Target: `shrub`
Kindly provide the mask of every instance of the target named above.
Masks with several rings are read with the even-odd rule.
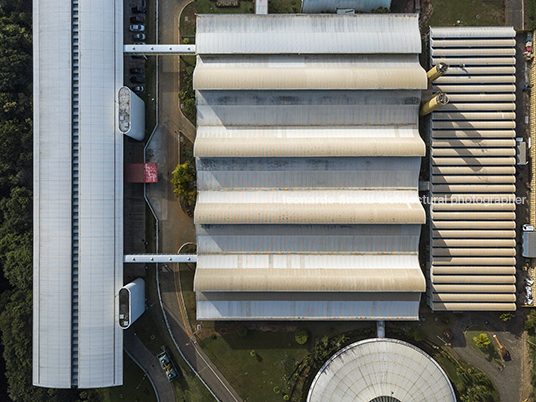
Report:
[[[288,401],[290,398],[288,394],[286,394],[283,396],[283,400]]]
[[[280,392],[280,388],[277,386],[276,385],[273,389],[274,393],[279,394]]]
[[[250,352],[250,356],[255,357],[256,356],[256,352],[253,350],[251,351]]]
[[[306,343],[308,339],[308,334],[307,330],[303,329],[298,329],[295,334],[295,339],[298,344],[302,345]]]
[[[189,44],[190,43],[190,39],[188,38],[183,38],[183,43],[185,44]]]
[[[243,327],[245,326],[240,326],[237,331],[238,335],[241,337],[245,337],[247,334],[247,328]]]
[[[510,312],[507,312],[500,315],[500,319],[504,322],[506,322],[510,320],[514,317],[514,314]]]

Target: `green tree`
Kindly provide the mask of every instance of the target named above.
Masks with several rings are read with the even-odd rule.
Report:
[[[482,333],[478,336],[473,337],[473,341],[474,340],[477,347],[481,349],[485,349],[489,347],[491,343],[490,339],[489,338],[486,333]]]
[[[196,177],[195,166],[193,166],[188,162],[181,164],[179,164],[173,172],[172,183],[174,186],[174,194],[181,199],[184,206],[191,207],[195,205],[197,194],[197,190],[195,185]]]

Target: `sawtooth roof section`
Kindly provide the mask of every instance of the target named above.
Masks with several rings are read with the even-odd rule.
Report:
[[[194,80],[198,90],[210,89],[214,90],[239,89],[243,90],[254,89],[330,89],[334,90],[345,89],[427,89],[427,80],[423,70],[419,65],[417,54],[389,54],[387,55],[360,55],[356,56],[318,55],[313,56],[291,55],[273,55],[261,57],[215,57],[205,56],[200,58],[195,71]]]
[[[196,155],[200,157],[331,157],[358,156],[425,156],[425,145],[414,125],[403,126],[363,126],[359,127],[351,126],[285,126],[231,126],[227,125],[215,126],[202,126],[198,128],[195,146]]]
[[[214,15],[207,14],[197,16],[196,47],[198,55],[213,54],[387,54],[419,54],[421,50],[421,42],[418,21],[418,14],[365,14],[329,16],[323,15],[286,15],[282,14],[264,15]]]
[[[445,92],[449,98],[449,104],[433,113],[431,119],[431,238],[430,277],[428,285],[428,301],[433,310],[516,310],[515,262],[515,103],[515,31],[508,27],[490,27],[486,28],[430,28],[431,65],[441,62],[449,63],[449,71],[434,82],[433,89]]]
[[[197,106],[198,129],[195,147],[198,193],[195,215],[198,240],[198,265],[195,281],[198,319],[417,319],[420,294],[426,287],[418,259],[418,241],[425,214],[418,198],[418,177],[425,146],[417,131],[421,91],[427,87],[426,74],[419,64],[420,39],[417,16],[273,16],[202,16],[198,17],[197,44],[199,53],[194,78]]]

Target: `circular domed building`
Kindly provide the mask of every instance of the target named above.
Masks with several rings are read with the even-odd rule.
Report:
[[[450,381],[440,366],[427,354],[411,344],[399,340],[391,339],[378,338],[359,341],[344,348],[331,357],[322,367],[314,379],[308,394],[307,402],[326,402],[331,401],[350,402],[456,402],[455,394]]]

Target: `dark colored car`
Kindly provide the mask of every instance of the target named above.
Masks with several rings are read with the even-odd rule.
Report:
[[[137,23],[144,23],[145,21],[145,17],[143,16],[133,16],[131,17],[130,18],[130,22],[134,24]]]
[[[140,6],[136,6],[138,7],[132,7],[132,13],[136,14],[141,13],[146,13],[146,7]]]
[[[142,68],[130,68],[130,71],[129,69],[130,74],[144,74],[145,70]]]
[[[146,59],[146,56],[142,55],[132,55],[131,58],[134,59]]]
[[[146,35],[142,33],[134,33],[136,34],[132,34],[134,35],[132,36],[134,40],[142,40],[142,41],[146,39]]]
[[[136,76],[132,76],[134,77],[130,77],[130,82],[135,83],[145,83],[145,79],[144,77]]]
[[[135,92],[142,93],[144,92],[144,86],[136,86],[131,89]]]

